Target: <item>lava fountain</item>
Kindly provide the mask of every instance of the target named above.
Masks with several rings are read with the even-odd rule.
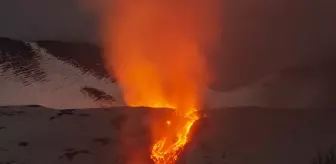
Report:
[[[220,0],[115,0],[112,4],[113,9],[109,10],[105,10],[104,14],[102,27],[104,43],[104,56],[106,68],[117,78],[118,84],[123,92],[125,102],[130,106],[143,106],[161,108],[171,108],[177,116],[166,121],[168,128],[164,130],[153,122],[152,125],[152,143],[151,158],[157,164],[173,164],[177,159],[179,154],[187,142],[191,139],[189,134],[190,130],[194,123],[199,117],[197,111],[202,107],[202,95],[207,85],[209,74],[205,56],[206,52],[219,36],[219,12]]]

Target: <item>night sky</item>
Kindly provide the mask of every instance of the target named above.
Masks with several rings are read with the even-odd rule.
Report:
[[[202,151],[187,152],[192,154],[188,163],[205,163],[206,160],[237,161],[241,163],[258,164],[265,163],[278,164],[307,163],[319,159],[316,155],[319,151],[322,155],[330,149],[333,154],[336,143],[335,119],[336,95],[336,0],[223,0],[222,31],[218,46],[206,55],[213,79],[210,87],[205,94],[204,109],[215,109],[201,111],[200,120],[196,122],[199,129],[187,148],[195,148]],[[160,126],[172,126],[158,115],[146,111],[164,111],[145,108],[125,108],[124,96],[120,90],[120,78],[112,76],[111,80],[101,60],[99,21],[97,13],[83,6],[82,1],[96,1],[94,0],[0,0],[0,86],[2,86],[0,94],[0,164],[5,163],[20,162],[66,160],[66,155],[80,153],[79,164],[91,163],[89,159],[109,162],[120,158],[123,154],[118,144],[135,145],[138,152],[144,148],[138,145],[147,144],[147,129],[143,128],[155,122],[155,127],[166,133]],[[173,70],[167,81],[174,78],[179,77],[171,65],[176,59],[172,62],[155,53],[164,51],[153,51],[157,57],[169,62],[164,63],[163,70]],[[166,81],[154,79],[146,84],[150,89],[145,88],[146,94],[151,95],[155,89],[153,81]],[[111,110],[75,110],[78,108],[96,108],[98,107],[115,107]],[[175,90],[180,91],[197,80],[192,79]],[[192,62],[193,57],[183,58],[183,68]],[[98,45],[65,43],[59,41],[92,43]],[[137,60],[131,62],[131,66],[141,63]],[[136,77],[146,77],[136,71]],[[136,82],[127,79],[131,87]],[[159,75],[170,74],[159,70]],[[181,124],[182,119],[178,118],[176,123]],[[182,99],[172,96],[174,101]],[[184,118],[192,119],[187,113]],[[196,0],[186,0],[182,2],[193,2]],[[71,109],[58,111],[53,109]],[[163,124],[156,124],[159,119]],[[164,46],[163,50],[172,47]],[[325,157],[332,157],[327,153]],[[17,106],[23,104],[27,107]],[[127,154],[132,154],[126,149]]]
[[[331,60],[326,56],[331,56],[335,53],[336,33],[335,12],[336,2],[332,0],[258,0],[251,1],[245,0],[225,0],[223,8],[223,25],[222,42],[219,49],[212,53],[209,57],[211,65],[216,73],[216,81],[214,85],[217,89],[228,90],[252,81],[269,73],[286,68],[320,60]],[[4,0],[0,2],[0,18],[1,22],[0,31],[0,36],[4,36],[17,39],[32,40],[54,40],[81,41],[97,43],[99,39],[98,25],[97,20],[93,14],[84,10],[76,0]]]

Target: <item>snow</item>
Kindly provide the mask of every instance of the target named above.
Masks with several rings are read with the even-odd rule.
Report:
[[[147,120],[153,116],[161,119],[165,111],[155,109],[119,107],[104,109],[55,110],[48,108],[40,107],[14,106],[12,107],[0,107],[1,128],[0,133],[0,163],[15,161],[20,164],[27,163],[41,164],[50,163],[64,164],[68,163],[79,164],[105,164],[118,163],[117,160],[127,159],[131,153],[141,150],[141,158],[146,160],[149,154],[150,145]],[[204,111],[208,117],[197,122],[194,127],[192,140],[186,147],[178,164],[203,164],[207,163],[220,164],[301,164],[310,164],[319,152],[324,154],[336,144],[335,117],[336,111],[319,109],[313,110],[303,110],[297,109],[293,110],[250,107],[238,107],[236,108],[222,108],[218,110],[210,110]],[[77,153],[72,160],[66,156]],[[138,164],[149,164],[149,162],[143,162]]]

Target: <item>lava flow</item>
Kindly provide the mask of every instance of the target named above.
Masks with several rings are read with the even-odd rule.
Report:
[[[206,66],[205,52],[215,41],[219,35],[218,16],[218,12],[219,0],[118,0],[114,0],[112,12],[108,10],[105,11],[103,22],[104,56],[107,68],[117,79],[119,85],[123,92],[125,101],[130,106],[143,106],[161,108],[169,108],[175,111],[176,116],[166,121],[168,128],[164,129],[155,123],[152,123],[152,140],[153,144],[151,152],[151,158],[157,164],[173,164],[177,159],[179,154],[183,149],[186,143],[191,140],[190,130],[194,123],[199,117],[196,111],[202,106],[202,96],[207,84],[209,72]]]

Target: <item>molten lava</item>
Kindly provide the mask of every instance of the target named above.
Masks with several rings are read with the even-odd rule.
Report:
[[[155,143],[152,149],[152,153],[151,157],[154,161],[157,164],[173,164],[177,159],[180,152],[188,141],[188,135],[193,124],[198,118],[198,116],[194,113],[188,113],[183,117],[183,121],[182,124],[175,126],[175,130],[171,130],[166,133],[162,138]],[[168,121],[167,122],[167,123],[170,127],[171,123],[172,122]],[[170,135],[168,134],[171,133]]]
[[[219,0],[116,0],[112,6],[114,7],[113,12],[107,10],[104,16],[103,35],[105,52],[104,55],[107,68],[116,77],[124,95],[125,102],[131,106],[141,106],[165,108],[170,108],[175,111],[176,117],[166,120],[167,128],[163,128],[152,122],[152,138],[153,144],[151,152],[151,157],[156,164],[173,164],[185,145],[190,139],[189,133],[192,126],[199,117],[197,111],[202,105],[202,93],[206,87],[209,72],[206,67],[205,52],[218,36],[218,5]]]

